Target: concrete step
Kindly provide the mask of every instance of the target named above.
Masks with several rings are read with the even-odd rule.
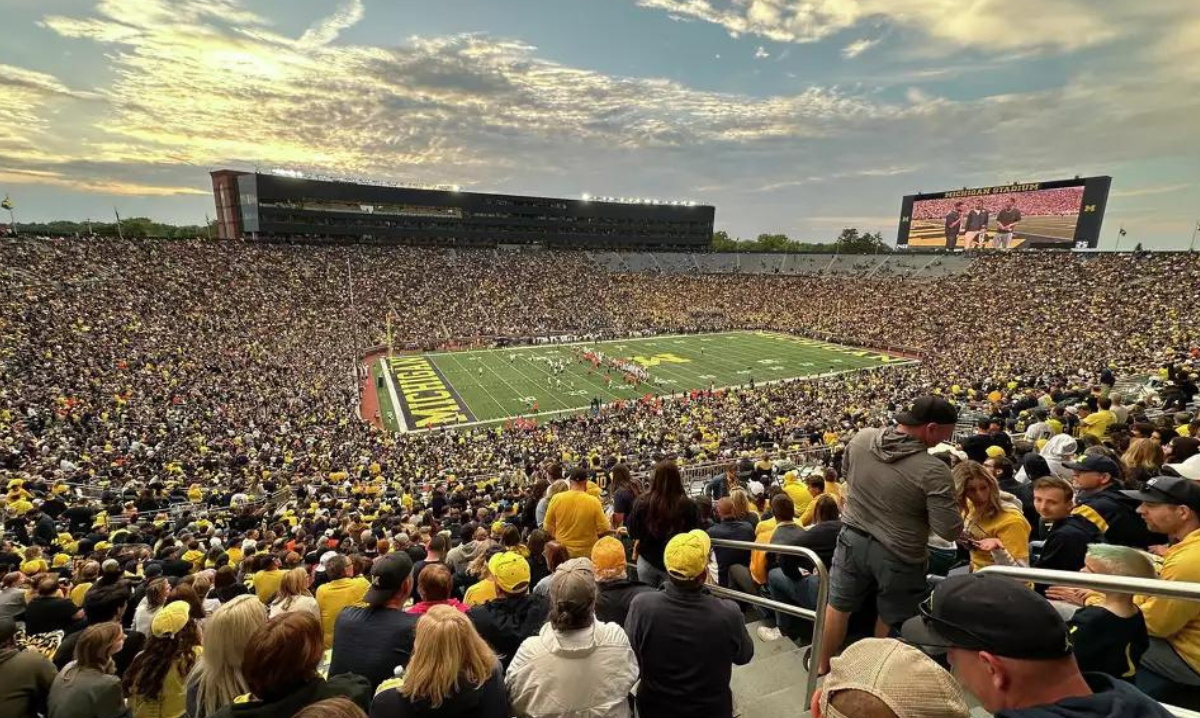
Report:
[[[810,716],[809,707],[805,700],[805,688],[802,680],[798,685],[788,686],[741,705],[735,699],[735,715],[739,718],[806,718]]]
[[[748,711],[777,693],[794,690],[798,691],[788,703],[793,704],[790,714],[804,709],[804,692],[807,675],[803,661],[803,649],[795,646],[789,641],[783,639],[772,643],[786,643],[784,650],[776,650],[768,643],[764,656],[757,656],[750,664],[733,668],[730,685],[734,700],[735,711],[742,712]]]

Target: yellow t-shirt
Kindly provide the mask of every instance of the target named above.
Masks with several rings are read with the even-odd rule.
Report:
[[[810,526],[813,522],[814,518],[815,506],[817,502],[815,496],[804,509],[800,519],[798,523],[804,527]],[[827,481],[825,484],[823,495],[828,495],[837,500],[841,495],[840,483]]]
[[[548,507],[544,522],[544,529],[566,548],[571,558],[590,557],[592,548],[601,534],[610,531],[611,527],[599,500],[583,491],[570,490],[555,496]]]
[[[84,604],[84,599],[87,592],[91,587],[92,582],[77,584],[70,592],[69,597],[76,606],[82,608]]]
[[[157,699],[150,699],[131,692],[129,696],[129,707],[132,718],[179,718],[186,713],[186,676],[180,673],[180,667],[177,663],[165,676],[162,689]],[[194,649],[197,660],[202,653],[202,646],[198,646]]]
[[[1200,602],[1159,597],[1135,596],[1135,602],[1140,606],[1150,636],[1165,639],[1193,670],[1200,674]],[[1174,581],[1200,582],[1200,528],[1166,550],[1158,579]]]
[[[264,605],[269,604],[272,599],[278,591],[279,587],[286,572],[277,569],[259,571],[254,576],[252,584],[256,595]]]
[[[1020,510],[1005,508],[998,514],[986,520],[980,520],[977,515],[971,517],[971,537],[976,539],[985,538],[999,538],[1004,547],[1014,559],[1028,563],[1029,557],[1029,540],[1030,527]],[[972,572],[994,564],[990,551],[971,550],[971,562]]]
[[[1081,436],[1090,435],[1103,439],[1107,437],[1109,427],[1116,421],[1116,416],[1111,411],[1105,410],[1099,410],[1081,419],[1079,432]]]
[[[232,547],[226,550],[226,553],[229,559],[229,565],[236,569],[243,559],[244,558],[242,549],[239,547]]]
[[[813,502],[813,498],[808,489],[806,484],[798,482],[784,483],[783,489],[787,495],[791,498],[794,504],[796,515],[803,515]]]
[[[370,586],[370,582],[362,577],[336,579],[319,587],[315,596],[320,612],[325,645],[327,649],[332,649],[335,625],[338,614],[345,608],[361,602]]]
[[[474,607],[495,599],[497,596],[496,587],[494,581],[490,579],[485,579],[469,587],[464,596],[464,603],[469,606]]]

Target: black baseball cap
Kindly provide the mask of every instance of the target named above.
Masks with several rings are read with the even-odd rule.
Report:
[[[1168,504],[1186,506],[1200,514],[1200,483],[1183,477],[1169,476],[1157,476],[1149,479],[1141,490],[1122,490],[1124,495],[1142,502]]]
[[[1115,478],[1120,477],[1121,473],[1120,468],[1115,461],[1105,456],[1098,454],[1087,454],[1080,460],[1076,462],[1066,462],[1062,465],[1068,469],[1078,471],[1084,471],[1105,473]]]
[[[411,558],[405,552],[397,552],[386,555],[375,561],[370,572],[371,580],[371,586],[364,596],[364,601],[371,606],[377,608],[382,606],[395,595],[412,573],[413,565]]]
[[[919,426],[932,423],[941,425],[956,424],[958,417],[958,411],[946,400],[938,396],[928,395],[916,399],[908,410],[897,415],[896,419],[899,424],[910,426]]]
[[[1067,626],[1055,608],[1045,599],[1022,583],[1010,578],[985,574],[965,574],[947,578],[936,586],[932,594],[920,607],[920,615],[906,621],[900,630],[903,639],[930,652],[940,653],[949,648],[985,651],[1003,657],[1028,660],[1052,660],[1070,655],[1071,648]]]

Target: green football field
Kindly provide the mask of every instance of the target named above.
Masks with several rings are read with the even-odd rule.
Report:
[[[384,386],[379,391],[380,414],[386,428],[403,432],[491,424],[519,417],[540,419],[590,410],[596,398],[602,404],[654,395],[673,395],[704,389],[746,385],[753,381],[756,385],[911,362],[910,359],[774,332],[739,331],[699,335],[677,335],[578,343],[401,355],[381,359],[372,366],[373,377],[384,377]],[[643,369],[646,377],[629,382],[625,373],[602,362],[599,368],[581,356],[584,351],[603,354],[605,358]]]

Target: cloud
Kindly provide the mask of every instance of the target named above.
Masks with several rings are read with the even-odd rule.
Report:
[[[309,28],[299,40],[300,45],[311,47],[316,46],[327,45],[337,38],[341,31],[350,28],[359,22],[366,15],[362,0],[345,0],[336,12]]]
[[[757,59],[765,59],[770,57],[770,53],[762,46],[760,44],[757,48],[753,56]]]
[[[81,177],[68,175],[58,172],[0,167],[0,183],[35,185],[43,185],[72,190],[116,195],[142,197],[154,197],[187,195],[206,196],[211,194],[211,190],[194,187],[139,183],[116,180],[110,177]]]
[[[878,39],[868,39],[864,38],[855,41],[842,48],[841,54],[848,59],[852,59],[857,57],[876,45],[881,41]]]
[[[1190,188],[1192,185],[1188,183],[1173,184],[1143,187],[1126,190],[1110,191],[1109,198],[1127,198],[1156,195],[1174,193]]]

